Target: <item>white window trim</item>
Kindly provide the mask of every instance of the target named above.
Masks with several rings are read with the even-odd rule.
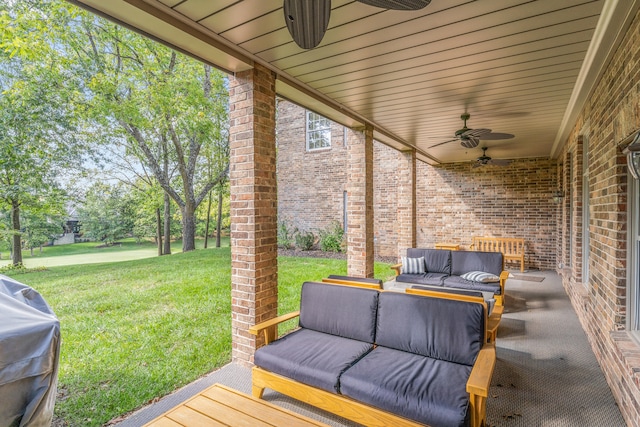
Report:
[[[627,262],[627,316],[626,327],[630,334],[638,342],[640,342],[640,182],[636,181],[628,172],[628,217]]]
[[[323,150],[327,150],[331,149],[331,121],[328,119],[312,111],[307,110],[305,117],[306,141],[306,148],[307,152]],[[319,147],[312,147],[310,146],[312,135],[317,132],[328,132],[328,138],[326,141],[326,145]],[[317,122],[321,122],[326,121],[326,126],[322,126],[314,130],[310,130],[310,120],[313,120]]]

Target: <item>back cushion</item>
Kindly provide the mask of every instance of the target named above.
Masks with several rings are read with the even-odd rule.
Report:
[[[425,257],[426,272],[450,274],[451,260],[451,251],[445,250],[431,249],[409,248],[407,251],[407,257],[416,258],[421,257]]]
[[[304,328],[352,339],[373,343],[375,338],[375,329],[379,291],[373,289],[309,282],[305,282],[302,287],[301,294],[299,325]]]
[[[441,360],[472,366],[484,341],[485,316],[483,304],[390,292],[381,292],[379,299],[378,318],[376,340],[378,345]]]
[[[459,276],[465,273],[473,271],[480,271],[490,273],[500,277],[503,265],[503,255],[499,252],[487,252],[465,251],[451,251],[451,259],[452,275]]]

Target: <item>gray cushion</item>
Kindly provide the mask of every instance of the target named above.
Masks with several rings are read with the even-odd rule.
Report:
[[[300,318],[299,325],[304,328],[352,339],[373,343],[375,338],[375,331],[378,295],[379,290],[310,282],[305,282],[301,289]]]
[[[489,297],[485,297],[485,295],[482,291],[478,291],[463,289],[457,289],[442,287],[413,286],[412,285],[411,289],[418,289],[439,292],[460,295],[466,295],[478,297],[482,297],[487,304],[488,308],[488,315],[490,315],[492,311],[495,304],[495,298]]]
[[[334,393],[338,391],[340,374],[352,365],[373,348],[372,344],[331,335],[307,329],[300,329],[256,350],[254,358],[255,365],[270,371],[309,385]]]
[[[424,257],[411,258],[409,257],[402,257],[401,262],[402,260],[402,272],[406,274],[425,274],[425,261]]]
[[[478,353],[484,342],[485,324],[485,312],[482,304],[391,292],[382,292],[379,299],[378,318],[376,341],[378,345],[438,359],[471,366],[475,361]]]
[[[466,384],[472,367],[438,360],[379,346],[342,374],[340,381],[340,392],[346,396],[433,427],[465,426],[469,425],[469,397],[466,391]]]
[[[500,284],[495,282],[489,283],[470,281],[463,279],[459,276],[450,276],[445,278],[443,282],[444,286],[475,291],[479,291],[492,292],[499,295],[501,292]]]
[[[408,257],[425,257],[425,262],[426,272],[451,274],[451,251],[445,250],[434,249],[408,248],[406,255]]]
[[[471,271],[481,271],[490,273],[499,276],[501,273],[503,265],[503,257],[502,253],[496,252],[462,251],[451,251],[451,275],[458,276]]]
[[[437,286],[442,286],[444,278],[448,277],[448,275],[443,273],[435,273],[413,274],[406,274],[402,273],[396,277],[396,282],[414,283],[417,284]]]

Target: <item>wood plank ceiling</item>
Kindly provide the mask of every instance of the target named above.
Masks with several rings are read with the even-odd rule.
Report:
[[[81,0],[74,1],[126,24],[230,72],[245,69],[258,61],[278,73],[278,91],[284,96],[350,126],[373,123],[377,138],[397,148],[416,147],[420,159],[433,163],[470,161],[481,155],[481,146],[489,147],[488,154],[495,158],[554,157],[565,140],[586,95],[638,7],[638,0],[435,0],[423,10],[412,12],[384,10],[349,0],[333,0],[329,27],[320,45],[314,49],[302,50],[292,40],[285,25],[281,0]],[[477,148],[465,149],[457,140],[431,149],[434,144],[452,139],[455,131],[462,127],[460,116],[465,111],[471,115],[467,126],[516,135],[510,139],[481,141]]]

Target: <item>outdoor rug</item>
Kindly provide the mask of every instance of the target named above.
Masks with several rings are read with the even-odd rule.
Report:
[[[518,280],[536,282],[542,282],[545,278],[546,277],[535,276],[517,275],[513,275],[512,279]]]

